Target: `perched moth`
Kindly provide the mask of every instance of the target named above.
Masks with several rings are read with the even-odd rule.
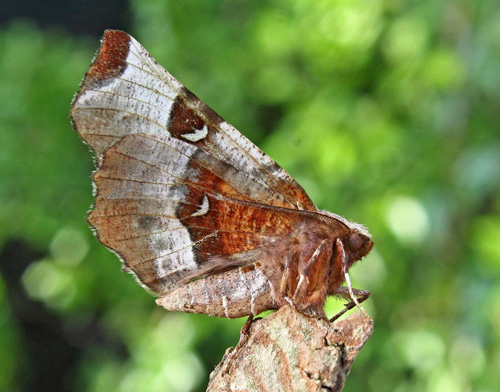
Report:
[[[323,308],[327,295],[340,295],[359,305],[356,298],[365,299],[370,293],[342,285],[348,277],[349,267],[369,252],[374,244],[366,228],[327,211],[319,211],[300,185],[275,162],[162,68],[134,38],[121,31],[106,31],[99,49],[72,103],[71,114],[74,128],[95,153],[97,169],[94,174],[96,201],[87,218],[99,240],[121,258],[125,269],[134,275],[140,284],[159,297],[156,302],[168,310],[199,313],[231,318],[258,314],[265,310],[277,309],[288,303],[304,314],[315,317],[325,317]]]

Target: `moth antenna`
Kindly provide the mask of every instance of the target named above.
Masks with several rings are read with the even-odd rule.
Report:
[[[349,293],[350,297],[353,302],[360,310],[365,317],[370,318],[366,311],[364,309],[359,302],[353,292],[353,289],[348,271],[345,252],[343,245],[341,246],[342,250],[342,254],[343,268],[344,275]],[[339,241],[341,240],[336,240]]]
[[[350,277],[348,272],[346,271],[345,270],[344,275],[346,279],[347,285],[349,292],[351,298],[355,305],[358,307],[365,317],[370,318],[370,317],[361,305],[354,294],[353,291],[352,285],[350,281]]]

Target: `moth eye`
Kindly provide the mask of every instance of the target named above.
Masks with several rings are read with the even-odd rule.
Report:
[[[355,251],[359,250],[362,246],[363,244],[363,240],[361,236],[359,234],[355,233],[351,233],[348,240],[348,244],[349,248],[351,251]]]

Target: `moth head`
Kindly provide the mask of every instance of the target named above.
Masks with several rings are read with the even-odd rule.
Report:
[[[354,222],[351,222],[339,215],[326,211],[321,211],[324,221],[327,222],[342,242],[343,247],[347,257],[348,268],[357,261],[368,254],[373,246],[373,242],[371,239],[371,235],[365,226]]]
[[[343,243],[345,251],[348,256],[348,265],[351,266],[352,264],[368,254],[373,246],[373,241],[371,240],[371,236],[365,227],[361,225],[354,223],[350,223],[348,227],[349,227],[347,234],[343,240]]]

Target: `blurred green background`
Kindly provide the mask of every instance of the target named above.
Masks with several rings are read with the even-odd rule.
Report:
[[[84,219],[92,201],[90,176],[93,166],[91,154],[72,129],[68,115],[70,102],[97,48],[104,28],[123,28],[140,41],[165,68],[265,151],[301,183],[318,206],[367,225],[376,241],[373,252],[350,271],[354,286],[373,292],[365,307],[375,320],[375,333],[354,364],[344,391],[498,391],[500,384],[500,5],[499,1],[295,0],[270,1],[216,0],[135,0],[108,2],[26,2],[2,7],[0,36],[0,391],[204,391],[210,373],[228,347],[236,345],[243,319],[229,320],[167,312],[155,306],[153,298],[121,271],[117,258],[96,242]],[[331,315],[342,305],[334,299],[326,305]]]

